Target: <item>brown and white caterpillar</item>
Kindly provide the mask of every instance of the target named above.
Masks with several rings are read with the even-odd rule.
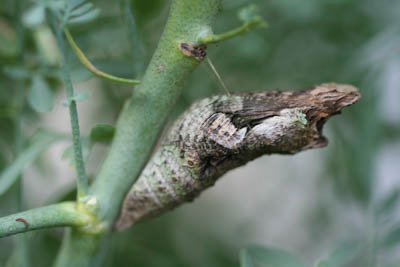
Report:
[[[323,147],[328,143],[322,133],[322,126],[330,116],[340,113],[341,109],[358,101],[360,97],[358,90],[353,86],[330,83],[320,85],[311,89],[291,92],[287,91],[270,91],[238,93],[230,96],[224,95],[215,96],[201,100],[192,105],[174,124],[162,142],[159,148],[125,198],[119,219],[115,225],[118,230],[124,229],[135,223],[160,214],[174,208],[187,201],[191,201],[204,190],[214,184],[218,178],[228,171],[244,164],[262,155],[274,153],[285,154],[293,154],[307,149]]]

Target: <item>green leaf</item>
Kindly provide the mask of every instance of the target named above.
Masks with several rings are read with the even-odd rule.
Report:
[[[355,257],[360,251],[361,247],[360,242],[356,241],[352,241],[350,242],[346,242],[341,244],[334,249],[327,257],[322,260],[321,260],[315,265],[318,267],[338,267],[347,266]]]
[[[28,95],[28,101],[30,105],[35,111],[40,112],[47,112],[51,110],[53,106],[53,93],[45,81],[41,76],[37,75],[35,75],[32,80],[32,82]]]
[[[15,161],[2,172],[0,176],[0,195],[4,194],[18,179],[20,175],[24,168],[35,160],[38,156],[38,155],[49,147],[55,142],[61,139],[60,136],[52,133],[44,132],[38,132],[31,140],[31,144],[27,148],[22,151]]]
[[[96,18],[100,12],[100,10],[96,8],[93,8],[93,4],[84,0],[66,0],[65,4],[60,8],[57,7],[52,9],[55,11],[56,15],[63,25],[67,25],[85,23],[90,21]],[[54,2],[53,0],[49,3]]]
[[[81,92],[74,95],[71,99],[72,100],[77,102],[87,100],[89,98],[90,94],[88,91],[83,91],[85,92]]]
[[[273,248],[269,248],[258,246],[251,246],[240,251],[240,266],[243,267],[305,267],[307,266],[302,259],[295,256],[284,251]]]
[[[3,69],[4,73],[10,77],[14,79],[27,79],[31,77],[31,72],[24,67],[22,66],[5,66]]]
[[[95,125],[91,130],[90,135],[90,139],[91,143],[102,143],[107,144],[111,142],[113,138],[115,132],[115,128],[113,126],[105,124],[97,124],[99,125]]]
[[[253,4],[250,5],[240,10],[238,14],[239,19],[245,23],[248,23],[253,21],[262,19],[260,15],[259,14],[259,10],[257,6]]]
[[[83,4],[86,0],[68,0],[68,8],[72,10],[73,9],[74,9]]]
[[[63,101],[63,105],[67,107],[69,107],[72,101],[78,102],[86,100],[89,98],[90,94],[88,91],[84,91],[76,94],[69,99],[65,101]]]
[[[93,4],[91,3],[87,3],[85,4],[80,7],[76,9],[71,12],[71,17],[81,16],[82,15],[88,12],[93,8]]]
[[[69,19],[68,24],[75,24],[86,23],[92,20],[93,20],[99,15],[100,11],[99,9],[93,9],[88,12],[80,16]]]
[[[29,27],[33,28],[38,26],[45,22],[45,8],[44,6],[36,5],[26,11],[23,15],[22,20],[23,24],[27,27]]]

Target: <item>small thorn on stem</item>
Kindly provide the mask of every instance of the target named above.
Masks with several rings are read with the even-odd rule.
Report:
[[[30,228],[29,227],[29,224],[28,223],[25,219],[21,218],[17,218],[15,221],[21,222],[24,223],[26,229]]]

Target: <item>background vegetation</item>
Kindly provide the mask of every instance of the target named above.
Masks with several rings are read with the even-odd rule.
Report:
[[[400,87],[400,41],[399,0],[310,0],[306,1],[278,0],[263,1],[225,0],[217,22],[217,33],[239,25],[236,12],[250,3],[255,3],[270,26],[208,48],[208,53],[231,91],[307,88],[319,83],[332,81],[352,84],[360,88],[363,99],[339,118],[329,121],[326,134],[331,141],[329,147],[318,151],[309,151],[295,157],[279,156],[265,157],[229,174],[193,203],[161,217],[136,226],[110,239],[104,266],[238,266],[240,249],[252,244],[283,249],[299,256],[309,265],[319,261],[320,266],[397,266],[400,259],[399,177],[400,145]],[[69,134],[68,110],[61,104],[66,98],[61,88],[57,46],[46,23],[42,23],[34,2],[26,1],[17,8],[14,0],[2,0],[0,7],[0,170],[6,168],[20,153],[35,155],[54,141],[48,131]],[[70,28],[78,44],[99,69],[124,77],[140,77],[156,46],[166,18],[170,1],[156,0],[149,1],[131,0],[112,1],[98,0],[92,2],[102,12],[94,19]],[[70,143],[64,141],[55,145],[38,159],[24,172],[22,187],[16,185],[0,196],[0,216],[73,196],[74,171],[69,167]],[[131,87],[102,81],[94,77],[80,64],[69,49],[73,81],[79,91],[90,93],[89,99],[78,103],[83,135],[88,137],[91,127],[99,123],[113,123],[124,101],[131,94]],[[32,266],[49,266],[53,262],[62,237],[60,229],[27,233],[30,251],[26,251]],[[189,80],[171,121],[195,99],[222,92],[208,66],[204,62]],[[88,154],[89,175],[93,175],[106,150],[106,145],[93,146],[87,137],[85,150]],[[0,266],[9,262],[16,243],[15,238],[0,239]],[[255,258],[264,256],[258,249],[252,249]]]

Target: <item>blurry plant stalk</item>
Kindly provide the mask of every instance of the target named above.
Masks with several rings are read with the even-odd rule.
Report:
[[[18,52],[18,43],[15,31],[7,21],[1,17],[0,18],[0,55],[5,57],[7,58],[11,58],[17,56]]]
[[[59,65],[61,56],[57,44],[56,40],[50,29],[47,25],[43,24],[34,28],[34,38],[36,45],[45,64],[49,66],[55,66]]]

